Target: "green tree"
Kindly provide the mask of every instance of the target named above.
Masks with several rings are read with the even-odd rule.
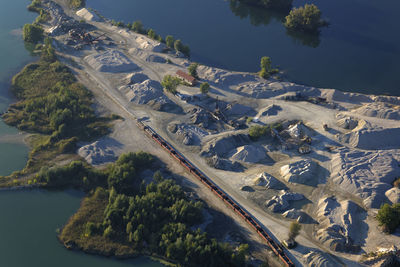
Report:
[[[167,36],[166,36],[165,40],[167,47],[172,48],[174,47],[174,41],[175,41],[173,37],[174,36],[169,35]]]
[[[290,225],[289,229],[288,238],[290,240],[295,241],[295,239],[299,234],[301,229],[301,225],[297,222],[292,222]]]
[[[290,11],[289,15],[286,16],[284,25],[290,30],[306,32],[312,33],[316,33],[320,27],[327,24],[321,18],[321,12],[316,5],[312,4],[305,4],[303,7],[295,8]]]
[[[134,31],[138,33],[142,33],[144,32],[144,28],[142,22],[140,21],[136,21],[132,24],[131,29]]]
[[[177,92],[177,88],[181,81],[180,82],[179,78],[171,76],[172,75],[167,75],[165,76],[164,76],[163,80],[161,83],[164,88],[169,92],[173,94],[176,94]]]
[[[271,61],[270,57],[265,56],[261,58],[261,71],[259,72],[259,76],[265,79],[268,79],[270,77],[271,65]]]
[[[270,129],[269,126],[265,126],[256,125],[252,126],[251,126],[249,130],[249,136],[254,140],[256,140],[266,135],[267,134],[269,129]]]
[[[208,93],[210,89],[210,85],[206,82],[202,83],[200,86],[200,90],[202,94],[208,94]]]
[[[25,24],[23,28],[23,40],[27,42],[33,43],[37,43],[43,39],[43,34],[44,32],[42,27],[38,25],[32,24]]]
[[[383,226],[383,230],[386,232],[391,233],[400,225],[400,204],[396,204],[392,206],[386,203],[385,204],[381,206],[376,217],[378,221],[380,226]]]
[[[197,70],[199,64],[197,63],[191,63],[188,68],[188,71],[190,75],[197,79],[198,79],[198,75]]]
[[[174,44],[174,48],[176,51],[180,51],[181,52],[184,46],[181,40],[179,39],[177,40],[175,40]]]
[[[153,29],[149,29],[147,34],[149,38],[153,39],[157,39],[157,35]]]

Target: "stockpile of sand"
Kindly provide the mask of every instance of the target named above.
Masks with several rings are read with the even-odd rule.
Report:
[[[125,72],[135,70],[139,67],[135,64],[127,57],[121,52],[117,50],[109,50],[103,53],[90,55],[85,57],[85,61],[92,67],[98,71],[105,72],[110,72],[114,73]]]
[[[115,161],[117,157],[114,152],[114,149],[117,145],[115,140],[107,138],[104,138],[91,144],[86,145],[82,147],[78,150],[78,154],[86,160],[90,164],[94,165],[98,165],[107,163]]]
[[[87,9],[86,8],[82,8],[76,12],[76,15],[82,18],[87,21],[100,21],[100,19],[96,14],[91,12]]]
[[[382,118],[385,119],[400,120],[400,107],[398,106],[391,105],[386,103],[371,103],[364,105],[352,111],[355,113],[360,114],[365,116]]]
[[[161,63],[165,63],[168,61],[165,58],[157,55],[150,55],[148,56],[147,56],[145,60],[148,62]]]
[[[129,84],[133,84],[140,83],[144,82],[144,81],[149,79],[148,76],[142,73],[138,72],[139,73],[132,73],[127,75],[126,78],[126,83]]]
[[[390,200],[393,204],[400,203],[400,188],[395,187],[385,192],[386,197]]]
[[[250,143],[250,139],[248,135],[246,134],[228,134],[226,135],[217,137],[212,140],[209,141],[205,144],[201,153],[201,156],[205,156],[207,157],[212,156],[214,155],[223,156],[237,147],[243,145],[247,143]]]
[[[232,72],[212,67],[205,66],[201,65],[203,66],[199,66],[198,71],[200,78],[212,81],[222,86],[227,86],[240,84],[242,83],[253,82],[257,81],[257,77],[256,76],[251,74],[245,73]]]
[[[230,152],[230,158],[234,161],[240,161],[248,163],[256,163],[261,161],[267,158],[266,152],[265,148],[261,146],[251,145],[246,145],[237,148]]]
[[[337,153],[333,155],[331,165],[331,175],[333,182],[337,184],[342,190],[356,195],[363,199],[366,206],[373,208],[379,208],[386,198],[384,193],[391,188],[391,184],[396,178],[400,176],[400,169],[399,165],[400,159],[400,155],[399,150],[362,151],[351,151],[345,148],[340,148]]]
[[[217,169],[223,170],[230,171],[240,172],[243,171],[243,166],[238,162],[233,162],[227,159],[220,158],[216,155],[214,155],[214,156],[207,159],[207,164]]]
[[[315,172],[317,165],[314,161],[310,160],[302,160],[286,165],[282,166],[280,170],[280,174],[282,175],[283,179],[287,181],[287,182],[305,184],[309,184],[314,177]]]
[[[348,116],[344,117],[339,116],[337,121],[337,125],[342,128],[347,129],[348,129],[352,130],[358,126],[358,120],[357,120],[353,118]]]
[[[182,140],[183,144],[188,145],[199,145],[201,141],[201,139],[207,135],[208,135],[208,132],[207,132],[202,129],[194,125],[180,124],[173,123],[168,126],[168,130],[173,133],[177,135],[179,140]]]
[[[281,190],[279,195],[274,197],[267,201],[266,200],[265,206],[274,212],[280,212],[284,211],[288,209],[290,205],[290,201],[296,201],[304,199],[304,195],[297,193],[290,192],[285,190]]]
[[[309,217],[305,212],[297,209],[290,209],[283,213],[282,216],[286,218],[295,220],[300,223],[302,223],[306,222],[307,218]]]
[[[365,211],[359,206],[350,200],[338,201],[335,197],[321,198],[318,204],[317,219],[319,223],[319,229],[316,234],[318,240],[334,251],[347,252],[355,252],[359,250],[363,241],[368,233],[368,226],[363,221],[367,215]]]
[[[319,251],[313,250],[303,256],[303,259],[306,265],[310,267],[334,267],[338,266],[338,263],[334,261],[331,257],[331,256],[326,253]]]
[[[268,189],[280,189],[285,188],[285,185],[277,179],[271,175],[265,172],[263,172],[253,179],[252,180],[252,185],[256,186],[260,186],[264,187]]]
[[[154,52],[162,52],[166,47],[165,45],[159,42],[143,36],[138,36],[136,39],[137,45],[138,43],[139,48],[146,50],[148,50]]]
[[[128,87],[129,89],[126,94],[127,98],[132,102],[136,103],[137,104],[146,104],[151,100],[165,97],[163,94],[163,89],[160,83],[156,81],[152,80],[146,80],[141,83],[137,83],[132,85]]]

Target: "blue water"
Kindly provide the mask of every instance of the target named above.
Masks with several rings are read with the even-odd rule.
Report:
[[[146,27],[154,29],[163,36],[171,34],[180,38],[190,46],[194,60],[204,63],[239,71],[258,71],[260,57],[270,56],[274,64],[279,65],[289,79],[299,83],[323,87],[368,93],[400,95],[400,34],[400,25],[397,14],[400,9],[400,1],[396,0],[379,1],[373,0],[353,0],[315,1],[295,0],[293,5],[298,6],[306,3],[315,2],[329,21],[331,26],[322,29],[318,38],[304,35],[294,36],[288,34],[282,23],[284,15],[263,10],[259,8],[231,8],[231,2],[222,0],[105,0],[88,0],[87,5],[100,11],[104,16],[127,22],[141,20]]]

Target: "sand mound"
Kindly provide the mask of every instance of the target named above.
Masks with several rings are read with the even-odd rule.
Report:
[[[178,137],[178,139],[182,141],[184,145],[199,145],[201,141],[201,139],[209,133],[205,131],[196,126],[184,124],[173,124],[175,123],[168,125],[168,130],[173,133],[175,133]]]
[[[109,138],[105,138],[90,144],[86,145],[82,147],[78,150],[78,154],[86,160],[90,164],[95,165],[99,165],[115,161],[117,157],[113,150],[120,145],[114,140]]]
[[[144,81],[149,79],[148,76],[142,73],[133,73],[126,76],[127,83],[130,84],[140,83],[144,82]]]
[[[304,212],[300,210],[295,209],[292,209],[288,210],[282,214],[283,217],[295,220],[299,222],[299,223],[303,223],[306,222],[306,221],[309,216]]]
[[[130,90],[126,93],[126,95],[130,101],[135,103],[138,104],[146,104],[151,100],[165,97],[163,94],[163,89],[160,83],[157,82],[152,80],[145,80],[145,81],[141,83],[137,83],[130,86],[129,87]]]
[[[359,250],[368,231],[368,226],[363,221],[367,215],[363,209],[353,202],[348,200],[339,202],[333,197],[321,199],[318,204],[317,217],[320,229],[316,232],[317,239],[334,251],[349,252],[355,252]]]
[[[358,126],[358,121],[355,119],[351,117],[346,117],[338,119],[337,124],[340,127],[346,129],[348,129],[352,130]]]
[[[139,48],[146,50],[148,50],[154,52],[162,52],[166,47],[165,45],[157,41],[148,38],[146,37],[140,36],[136,38],[136,42],[138,43]]]
[[[237,148],[233,150],[230,154],[231,154],[230,158],[235,161],[240,161],[248,163],[256,163],[262,160],[267,158],[266,152],[265,148],[261,146],[251,145],[246,145]]]
[[[243,166],[238,162],[233,162],[229,160],[220,158],[216,155],[214,155],[214,156],[207,159],[207,164],[217,169],[223,170],[230,171],[240,172],[243,171]]]
[[[250,143],[250,139],[248,135],[246,134],[228,134],[230,135],[226,135],[218,137],[206,143],[201,153],[201,156],[212,156],[214,155],[223,156],[237,147],[243,145],[247,143]]]
[[[338,266],[338,263],[333,260],[330,255],[327,254],[320,251],[313,250],[303,256],[303,259],[307,266],[312,267],[334,267]]]
[[[364,200],[364,204],[368,207],[379,208],[386,198],[384,194],[388,189],[392,188],[391,184],[396,178],[400,176],[400,169],[399,165],[400,159],[400,153],[396,150],[384,150],[371,152],[359,151],[350,151],[346,148],[338,149],[338,153],[333,155],[331,165],[331,176],[334,183],[338,184],[341,189],[345,191],[356,195],[360,197]]]
[[[131,71],[139,68],[136,64],[135,64],[121,52],[116,50],[110,50],[103,53],[92,55],[85,57],[85,61],[95,69],[102,72],[110,72],[115,73]]]
[[[252,75],[247,73],[243,73],[231,72],[224,70],[216,68],[205,66],[199,66],[198,71],[200,78],[212,81],[220,85],[224,86],[228,86],[235,85],[248,82],[253,82],[257,80],[255,75]]]
[[[370,103],[365,105],[364,105],[357,109],[353,110],[353,112],[359,114],[370,117],[376,117],[386,119],[396,120],[400,120],[400,108],[399,106],[395,106],[385,103]]]
[[[257,177],[252,180],[252,184],[256,186],[260,186],[264,187],[268,189],[281,189],[285,188],[285,185],[277,179],[271,175],[265,172],[262,173],[257,176]]]
[[[157,55],[148,55],[150,56],[146,57],[146,61],[148,62],[161,63],[165,63],[168,61],[165,58]]]
[[[366,128],[358,129],[358,127],[353,130],[353,133],[347,134],[348,142],[351,147],[364,149],[371,150],[385,149],[396,148],[400,148],[400,128]]]
[[[304,199],[304,195],[297,193],[293,193],[285,190],[281,190],[280,195],[274,197],[267,201],[266,200],[265,206],[274,212],[281,212],[286,210],[290,207],[289,201],[296,201]]]
[[[386,192],[385,194],[386,196],[393,204],[400,203],[400,189],[396,187],[393,188],[387,191]]]
[[[281,167],[280,172],[282,176],[287,182],[305,184],[309,184],[314,177],[315,172],[317,165],[314,161],[310,160],[301,160]]]
[[[87,21],[100,21],[100,19],[95,13],[91,12],[87,9],[86,8],[82,8],[76,12],[76,15],[82,18]]]
[[[203,109],[199,108],[194,108],[189,112],[191,115],[191,117],[190,117],[193,124],[199,125],[201,127],[207,128],[209,127],[211,122],[215,120],[213,118],[210,114],[210,113]]]

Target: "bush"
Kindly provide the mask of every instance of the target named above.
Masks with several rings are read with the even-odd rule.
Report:
[[[200,86],[200,90],[202,94],[208,94],[208,93],[210,89],[210,85],[206,82],[202,83]]]
[[[395,204],[391,206],[390,205],[386,203],[386,204],[382,205],[378,212],[377,216],[376,217],[378,221],[380,226],[382,226],[384,231],[390,233],[394,232],[396,229],[400,224],[400,204]]]
[[[163,80],[161,83],[164,88],[169,92],[173,94],[176,94],[177,92],[177,88],[178,86],[181,82],[179,78],[171,76],[172,75],[167,75],[165,76],[164,76]]]
[[[173,37],[174,36],[169,35],[165,37],[165,40],[167,47],[172,48],[174,47],[174,43],[175,41]]]
[[[174,44],[174,48],[175,50],[180,52],[184,54],[185,56],[189,57],[190,55],[190,48],[187,46],[183,45],[182,41],[178,39],[179,40],[176,40]]]
[[[138,33],[142,33],[144,32],[144,28],[142,22],[140,21],[136,21],[132,24],[131,29],[132,30]]]
[[[317,32],[320,27],[326,24],[321,18],[321,12],[316,5],[312,4],[305,4],[304,7],[295,8],[291,10],[289,14],[285,19],[285,26],[290,30],[313,33]]]
[[[69,0],[69,5],[74,8],[80,8],[85,7],[85,0]]]
[[[301,225],[297,222],[292,222],[290,225],[289,229],[288,238],[290,240],[295,241],[295,239],[299,234],[301,229]]]
[[[267,135],[267,134],[271,127],[267,126],[253,125],[255,126],[251,126],[249,130],[249,136],[254,140],[256,140],[262,137]]]
[[[37,43],[43,39],[43,34],[44,32],[42,27],[38,25],[32,24],[25,24],[23,28],[23,40],[27,42],[33,43]]]
[[[188,68],[188,71],[190,75],[197,79],[198,79],[198,75],[197,70],[199,64],[197,63],[191,63]]]

